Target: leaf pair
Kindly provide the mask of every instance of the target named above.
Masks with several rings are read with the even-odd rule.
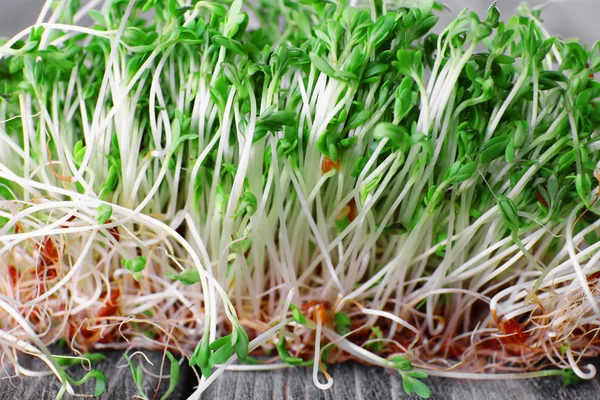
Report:
[[[386,138],[392,145],[392,146],[395,151],[402,151],[404,154],[408,150],[411,144],[410,136],[408,130],[403,126],[396,125],[392,123],[384,122],[378,124],[375,128],[373,132],[373,137],[380,140]]]
[[[113,210],[111,205],[104,203],[98,207],[98,213],[95,219],[99,222],[97,223],[103,224],[107,222],[110,218],[112,215]]]
[[[168,350],[166,354],[170,362],[169,387],[160,400],[166,400],[174,391],[176,386],[180,379],[180,368],[177,360]],[[127,354],[123,354],[131,369],[132,375],[140,396],[144,399],[149,399],[145,394],[143,386],[143,370],[141,364],[135,367],[131,358]]]
[[[178,274],[165,273],[165,275],[168,279],[175,280],[179,280],[182,284],[187,285],[191,285],[200,282],[200,277],[199,273],[197,269],[188,269]]]
[[[190,366],[198,366],[205,377],[209,377],[212,372],[212,367],[216,364],[224,364],[232,356],[234,352],[241,362],[245,362],[248,358],[249,346],[249,339],[247,333],[241,326],[234,324],[234,328],[231,334],[222,337],[209,344],[207,335],[203,336],[190,359]]]
[[[106,386],[107,380],[103,372],[99,370],[92,370],[82,377],[80,380],[75,380],[67,375],[67,378],[70,383],[74,385],[79,386],[83,384],[93,377],[96,381],[96,383],[94,392],[94,396],[99,396],[103,394],[105,390]]]
[[[295,366],[309,366],[313,364],[313,360],[306,361],[301,358],[292,356],[289,352],[286,347],[286,340],[284,335],[280,335],[279,339],[276,345],[276,348],[281,359],[284,363]]]
[[[318,138],[316,145],[317,148],[321,153],[335,162],[339,160],[343,152],[353,146],[357,141],[359,137],[353,136],[346,138],[342,136],[338,136],[334,130],[329,128]]]
[[[340,334],[340,335],[344,335],[348,334],[351,330],[351,321],[347,314],[346,314],[342,312],[337,312],[335,315],[334,321],[335,327],[336,332]]]
[[[405,391],[410,396],[413,392],[421,398],[428,399],[431,395],[430,389],[428,388],[426,384],[419,380],[419,378],[427,378],[428,376],[426,373],[418,371],[411,371],[402,375],[403,383],[403,387]]]
[[[146,264],[146,257],[142,256],[138,256],[132,259],[123,259],[121,263],[127,269],[133,273],[133,277],[136,281],[140,281],[142,277],[142,272],[145,268]]]
[[[455,161],[447,172],[445,178],[451,183],[459,183],[464,181],[470,178],[474,174],[477,169],[477,163],[474,161],[467,162],[466,164],[463,164],[459,161]]]
[[[390,358],[391,366],[399,372],[402,378],[403,383],[403,387],[406,393],[410,396],[413,392],[420,397],[426,399],[430,397],[430,389],[422,382],[418,379],[423,379],[428,377],[427,373],[420,371],[415,371],[411,361],[402,356],[397,355]]]

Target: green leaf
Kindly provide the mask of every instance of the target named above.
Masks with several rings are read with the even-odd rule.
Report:
[[[490,6],[487,11],[486,20],[485,18],[485,23],[489,25],[490,27],[495,28],[499,25],[500,13],[500,12],[496,6],[495,2],[490,5]]]
[[[426,372],[420,371],[410,371],[409,373],[408,371],[408,376],[419,379],[423,379],[428,377],[429,376]]]
[[[514,143],[511,139],[506,146],[505,153],[505,159],[507,163],[511,163],[514,161],[515,153],[515,148]]]
[[[207,378],[212,374],[212,366],[210,363],[204,366],[200,366],[201,372],[204,377]]]
[[[351,331],[351,321],[347,314],[346,314],[342,312],[337,312],[335,315],[335,331],[341,335],[345,335]]]
[[[238,29],[238,23],[240,14],[242,9],[243,1],[241,0],[234,0],[231,4],[228,11],[226,19],[226,24],[224,30],[225,34],[229,37],[233,37]]]
[[[348,123],[347,128],[350,129],[354,129],[364,124],[372,115],[372,111],[368,109],[363,109],[353,115]]]
[[[363,76],[366,80],[366,78],[376,77],[383,74],[384,73],[389,69],[389,65],[388,64],[378,63],[369,63],[363,75]]]
[[[197,269],[189,269],[177,274],[164,273],[168,279],[175,280],[179,280],[182,284],[186,285],[190,285],[200,282],[200,275]]]
[[[77,166],[80,166],[81,162],[83,159],[85,154],[86,148],[81,140],[80,140],[75,144],[73,152],[74,160]]]
[[[379,339],[383,339],[383,334],[379,326],[372,326],[371,329],[371,333],[368,338],[368,340],[373,342],[367,344],[365,347],[375,353],[378,353],[383,350],[384,345],[383,344]]]
[[[211,357],[211,353],[208,342],[208,335],[204,335],[200,341],[199,341],[191,358],[190,357],[189,365],[192,366],[198,365],[201,368],[208,365]]]
[[[318,55],[313,52],[312,51],[309,55],[311,61],[314,66],[321,72],[331,77],[335,77],[336,71],[331,67],[327,61]]]
[[[374,25],[372,26],[371,33],[369,37],[371,50],[377,48],[388,36],[393,30],[395,23],[395,13],[390,12],[378,18]]]
[[[450,177],[450,181],[453,183],[457,183],[462,182],[468,179],[473,175],[477,168],[477,165],[475,161],[472,161],[466,164],[462,165],[461,164],[455,174]]]
[[[249,339],[247,334],[245,330],[240,326],[235,328],[237,333],[237,339],[233,345],[233,348],[239,360],[243,362],[245,361],[248,355],[248,351]]]
[[[479,160],[483,163],[488,163],[494,160],[502,155],[505,151],[509,140],[509,136],[503,135],[505,136],[496,137],[492,139],[487,143],[485,148],[482,152]]]
[[[413,60],[414,52],[409,50],[402,49],[397,52],[397,61],[391,63],[401,74],[409,76],[410,75],[414,64]]]
[[[562,172],[571,166],[575,161],[575,151],[576,150],[572,149],[563,154],[558,160],[558,172]]]
[[[525,143],[528,136],[528,123],[525,121],[517,121],[516,125],[516,129],[514,135],[513,143],[515,148],[519,148],[523,147]]]
[[[511,228],[514,227],[518,227],[518,213],[515,205],[513,201],[509,198],[501,194],[498,198],[498,205],[500,212],[503,217],[507,222]]]
[[[143,271],[146,265],[146,257],[142,256],[138,256],[132,259],[123,259],[122,262],[123,266],[129,270],[134,273]]]
[[[589,105],[591,96],[589,91],[587,90],[583,90],[585,91],[580,92],[577,97],[576,99],[575,106],[577,109],[584,109]]]
[[[411,395],[413,390],[411,382],[412,381],[407,378],[409,377],[402,376],[403,386],[403,388],[406,394]]]
[[[426,399],[430,398],[431,394],[430,389],[427,387],[428,386],[419,380],[411,377],[406,378],[411,381],[412,388],[415,393],[416,394],[420,397]]]
[[[380,182],[382,178],[381,174],[379,174],[371,180],[363,185],[361,188],[360,193],[360,198],[363,204],[366,199],[367,195],[372,192],[375,191]]]
[[[393,222],[395,223],[388,224],[383,228],[382,234],[387,235],[397,235],[402,234],[407,232],[407,230],[403,223],[397,222]]]
[[[231,344],[232,339],[232,335],[231,334],[222,337],[214,341],[209,345],[209,349],[214,351],[219,349],[225,345],[227,344]]]
[[[546,70],[548,71],[543,71],[539,74],[540,78],[544,78],[557,82],[569,83],[569,80],[565,75],[560,72],[556,71]]]
[[[213,359],[215,364],[224,364],[232,355],[234,351],[230,341],[227,341],[226,343],[216,350],[213,354]]]
[[[101,197],[105,193],[114,191],[118,183],[119,179],[119,168],[115,165],[110,165],[107,176],[105,181],[101,187]]]
[[[146,39],[146,32],[139,28],[135,27],[127,27],[123,33],[123,37],[127,42],[131,46],[140,46],[144,44]]]
[[[566,368],[562,370],[562,374],[564,381],[564,386],[571,386],[576,384],[582,381],[582,379],[570,368]]]
[[[589,207],[590,203],[591,182],[590,178],[588,174],[578,173],[576,179],[576,190],[579,196],[585,204]]]
[[[293,304],[290,304],[290,308],[292,309],[292,319],[296,322],[302,325],[306,325],[307,321],[306,317],[305,317],[297,306]]]
[[[212,42],[231,51],[240,55],[244,56],[245,54],[242,44],[236,40],[220,35],[216,35],[211,37]]]
[[[174,391],[176,386],[180,379],[180,367],[178,362],[176,358],[167,350],[166,354],[169,359],[171,364],[170,368],[170,372],[169,387],[168,389],[161,398],[161,400],[166,400]]]
[[[96,382],[95,386],[94,395],[96,397],[100,396],[104,393],[106,386],[107,380],[103,372],[98,370],[92,370],[83,376],[80,380],[75,380],[67,375],[67,379],[74,385],[79,386],[83,384],[89,380],[89,379],[94,378]]]
[[[366,55],[364,54],[364,50],[361,45],[357,47],[355,47],[351,53],[345,61],[343,65],[343,70],[348,72],[356,76],[356,74],[361,66],[365,60]]]
[[[310,37],[312,32],[311,23],[305,13],[292,10],[291,12],[292,18],[292,22],[296,24],[302,34],[307,37]]]
[[[85,353],[87,354],[83,354],[82,357],[88,360],[93,364],[104,360],[105,358],[104,354],[100,353]]]
[[[398,355],[393,356],[388,359],[392,362],[393,368],[404,371],[407,371],[413,369],[412,363],[409,360],[402,356]]]
[[[105,391],[107,381],[104,375],[101,371],[96,371],[99,373],[94,376],[96,379],[96,383],[94,391],[94,396],[98,397],[102,395]],[[91,372],[87,374],[89,375]]]
[[[373,135],[375,139],[381,139],[386,138],[398,149],[404,152],[407,150],[410,145],[410,136],[407,129],[403,126],[394,125],[393,123],[384,122],[380,123],[374,128]]]
[[[340,140],[338,144],[339,148],[342,150],[346,150],[350,148],[355,145],[355,144],[358,140],[358,137],[356,136],[352,136],[352,137]]]
[[[258,208],[258,202],[256,197],[249,189],[245,190],[240,199],[238,206],[238,211],[235,215],[237,216],[245,214],[248,216],[253,216]]]
[[[79,357],[72,357],[66,358],[68,357],[55,356],[57,363],[61,366],[65,367],[69,367],[73,365],[81,365],[83,362],[82,358],[88,360],[91,364],[96,363],[105,359],[104,355],[100,353],[87,353]]]
[[[111,205],[104,203],[98,207],[98,213],[96,217],[96,219],[100,224],[104,224],[105,223],[109,220],[112,215],[113,210]]]
[[[568,349],[569,349],[569,346],[568,342],[565,342],[564,344],[560,346],[559,350],[561,354],[561,355],[565,355]]]
[[[190,360],[189,365],[193,366],[197,365],[200,369],[203,375],[208,378],[212,372],[212,368],[214,364],[212,352],[210,351],[208,343],[208,334],[205,334],[199,342]]]
[[[312,365],[312,360],[308,361],[304,361],[302,358],[296,357],[292,357],[289,352],[286,348],[286,341],[285,336],[281,335],[277,343],[276,344],[276,348],[281,359],[285,363],[296,366],[307,366]]]

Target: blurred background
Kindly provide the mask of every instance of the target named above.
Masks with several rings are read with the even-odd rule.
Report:
[[[585,43],[590,45],[600,39],[600,0],[531,0],[527,2],[532,6],[543,4],[547,4],[547,8],[542,15],[550,32],[563,38],[578,37]],[[0,0],[0,36],[12,36],[21,30],[34,23],[40,10],[45,2],[44,0]],[[453,18],[463,8],[468,7],[480,14],[484,13],[492,2],[491,0],[447,0],[441,2],[452,8],[450,12],[446,11],[440,21],[445,24]],[[514,14],[515,9],[523,0],[498,0],[497,5],[505,18]],[[419,0],[405,0],[406,3],[414,3]],[[57,3],[62,0],[52,0]],[[84,4],[87,0],[80,0]]]

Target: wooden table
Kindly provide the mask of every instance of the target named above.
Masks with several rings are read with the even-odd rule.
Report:
[[[404,394],[399,377],[394,371],[353,363],[327,367],[334,380],[334,386],[328,391],[320,391],[313,384],[310,369],[298,368],[264,372],[227,372],[211,385],[201,398],[205,399],[264,400],[268,399],[347,400],[359,400],[418,399]],[[600,399],[600,386],[599,379],[584,382],[572,387],[564,387],[561,379],[549,378],[520,381],[477,381],[455,380],[431,377],[426,380],[432,392],[432,399],[455,400],[553,400]],[[0,400],[53,400],[61,385],[54,376],[41,378],[11,379],[3,378],[0,382]],[[100,399],[130,399],[138,393],[129,368],[120,351],[105,352],[106,359],[97,365],[108,377],[107,391]],[[180,382],[172,399],[186,399],[193,391],[198,381],[189,367],[182,366]],[[158,372],[162,356],[161,352],[145,352],[154,366],[144,363],[150,372]],[[157,380],[145,372],[144,390],[151,400],[157,387]],[[39,362],[24,356],[22,366],[39,370]],[[78,393],[93,393],[95,383],[89,382],[77,389]],[[76,378],[84,375],[81,367],[73,367],[71,372]],[[169,383],[163,379],[157,400]],[[74,399],[67,394],[64,399]],[[169,368],[166,361],[165,372]]]

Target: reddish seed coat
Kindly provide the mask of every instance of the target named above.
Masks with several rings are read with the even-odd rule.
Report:
[[[347,217],[348,221],[352,222],[356,217],[357,216],[357,212],[356,205],[354,199],[351,199],[345,207],[340,211],[336,217],[336,221],[339,221]]]
[[[54,242],[50,237],[46,237],[43,242],[43,246],[40,252],[40,257],[42,262],[43,262],[47,265],[53,264],[53,263],[58,261],[59,256],[58,251]]]
[[[73,215],[67,219],[67,222],[71,222],[75,220],[75,216]],[[62,228],[66,228],[69,226],[67,225],[61,225]]]
[[[519,322],[513,319],[509,320],[501,323],[501,327],[504,334],[512,335],[504,338],[519,344],[524,344],[530,336],[530,333],[524,332]]]
[[[590,289],[594,288],[594,287],[597,283],[600,278],[600,271],[594,272],[596,273],[591,274],[587,277],[588,285]]]
[[[19,271],[13,266],[9,266],[9,274],[11,283],[13,287],[15,287],[20,277]]]
[[[309,301],[311,302],[304,303],[301,309],[302,309],[303,312],[307,312],[310,308],[318,305],[322,305],[323,306],[327,309],[329,309],[331,306],[329,301]]]
[[[33,310],[29,316],[29,320],[32,324],[36,325],[40,323],[40,320],[37,308]]]
[[[312,309],[313,319],[318,322],[320,321],[323,325],[327,323],[327,312],[331,307],[330,301],[322,301],[324,302],[316,301],[311,301],[304,304],[302,308],[303,313],[306,313]]]
[[[335,169],[339,170],[340,166],[340,165],[339,161],[334,161],[331,159],[327,157],[326,156],[323,160],[322,165],[322,171],[324,174],[329,172],[333,169],[335,168]]]
[[[100,309],[98,313],[98,317],[101,318],[108,317],[116,315],[118,308],[119,307],[107,305]]]
[[[322,304],[318,304],[315,309],[314,313],[316,321],[321,323],[322,324],[326,324],[327,322],[327,316],[325,308]]]
[[[55,266],[43,264],[38,266],[38,272],[37,270],[38,279],[43,281],[45,279],[49,280],[53,279],[57,277],[57,271]],[[45,292],[45,288],[40,284],[42,292],[43,293]]]
[[[350,208],[350,211],[348,215],[348,220],[351,222],[356,218],[357,214],[357,208],[354,199],[351,199],[348,204]]]
[[[107,317],[116,315],[119,309],[118,303],[120,296],[120,291],[118,288],[111,290],[110,297],[103,307],[98,311],[98,317],[102,318],[103,317]]]

